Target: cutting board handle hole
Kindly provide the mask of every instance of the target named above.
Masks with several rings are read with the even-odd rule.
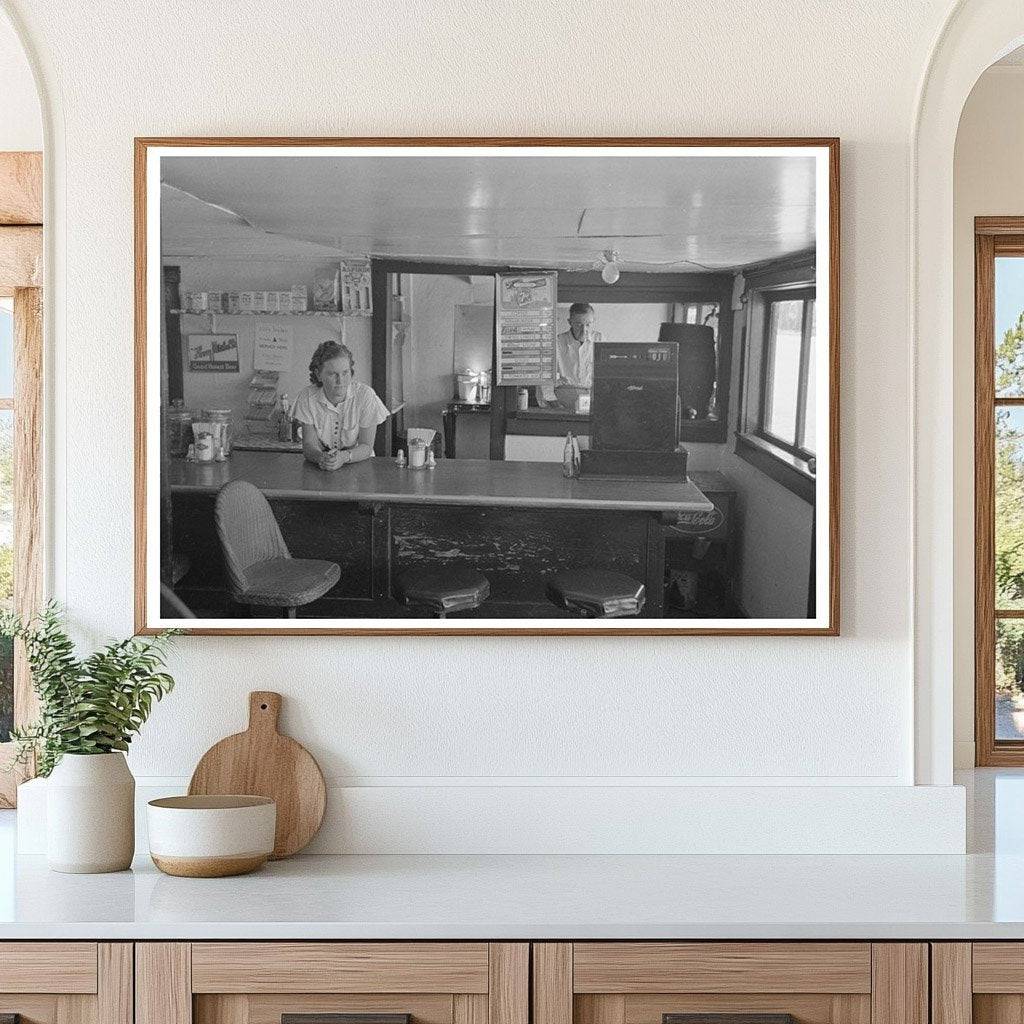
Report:
[[[268,709],[268,705],[265,703],[260,704],[260,709],[264,711]]]

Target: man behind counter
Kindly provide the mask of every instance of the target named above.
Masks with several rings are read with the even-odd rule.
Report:
[[[537,405],[541,407],[575,407],[575,398],[580,392],[589,390],[592,386],[594,343],[602,341],[600,332],[594,330],[595,314],[593,306],[588,303],[573,303],[568,310],[569,329],[556,336],[556,383],[552,385],[539,385],[536,390]]]

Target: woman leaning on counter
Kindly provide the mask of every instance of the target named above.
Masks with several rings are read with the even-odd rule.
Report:
[[[362,461],[372,456],[376,427],[387,419],[389,412],[370,386],[353,379],[354,360],[351,352],[345,345],[330,339],[317,347],[309,364],[310,384],[298,396],[291,410],[292,418],[302,424],[303,451],[305,459],[324,470],[333,471],[351,463]]]

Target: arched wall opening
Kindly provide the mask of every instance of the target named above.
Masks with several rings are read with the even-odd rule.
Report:
[[[5,12],[0,8],[0,96],[5,97],[0,107],[0,151],[41,151],[43,147],[43,124],[41,104],[31,66],[15,27]]]
[[[967,344],[973,366],[973,340],[963,340],[955,326],[954,153],[962,112],[978,79],[995,61],[1024,42],[1024,8],[1015,0],[961,0],[947,17],[922,81],[911,146],[911,176],[914,190],[910,229],[914,257],[912,310],[915,374],[914,429],[914,477],[915,509],[914,564],[915,778],[919,784],[949,784],[954,766],[954,691],[960,696],[965,684],[973,689],[973,658],[964,658],[965,644],[973,648],[973,623],[965,636],[965,600],[973,610],[973,558],[964,566],[971,542],[973,514],[965,524],[964,511],[973,500],[973,487],[962,486],[963,448],[956,433],[964,411],[955,407],[955,396],[964,397],[955,373],[964,365],[960,345]]]
[[[1024,49],[1017,49],[990,66],[978,79],[964,107],[957,135],[954,164],[954,225],[953,248],[954,300],[954,441],[953,464],[955,504],[954,575],[958,582],[954,597],[954,768],[970,768],[976,763],[975,730],[975,673],[976,653],[973,592],[966,582],[976,577],[975,544],[974,480],[975,464],[974,422],[975,416],[974,360],[975,338],[975,217],[1024,216],[1021,169],[1024,165]],[[1022,738],[1020,700],[1013,690],[1009,649],[1020,627],[1012,621],[1000,620],[1005,638],[996,661],[998,682],[995,713],[997,739]],[[999,340],[1010,325],[1005,318],[1013,311],[1013,320],[1023,303],[1016,283],[1022,259],[999,262],[996,336]],[[1014,486],[1013,460],[1001,462],[996,537],[1006,536],[1013,527],[1014,505],[1006,500]],[[1008,444],[1018,416],[1003,410],[1000,447],[1009,454]],[[979,697],[984,712],[992,715],[991,697]],[[1012,577],[1003,576],[1003,593],[1013,586]],[[1013,559],[1004,563],[1008,572],[1014,572]]]

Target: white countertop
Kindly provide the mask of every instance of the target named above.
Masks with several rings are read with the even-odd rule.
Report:
[[[98,876],[69,876],[48,872],[43,857],[21,857],[0,881],[0,938],[189,939],[568,939],[607,938],[662,939],[876,938],[887,939],[1024,938],[1024,856],[969,856],[735,857],[673,856],[396,856],[302,857],[269,865],[259,873],[234,879],[188,880],[164,876],[142,860],[132,872]]]
[[[107,875],[60,875],[49,871],[42,856],[15,857],[13,812],[0,812],[0,939],[489,939],[1024,939],[1024,772],[976,772],[963,779],[969,791],[971,854],[958,856],[308,856],[270,864],[256,874],[232,879],[188,880],[161,875],[146,858],[138,857],[133,871]]]

